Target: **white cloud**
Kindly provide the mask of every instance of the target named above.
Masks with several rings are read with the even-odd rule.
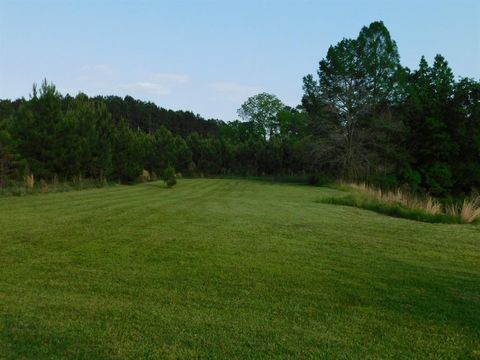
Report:
[[[114,72],[111,66],[106,64],[94,64],[92,65],[87,65],[83,66],[80,70],[80,75],[76,77],[77,80],[85,82],[91,80],[96,81],[100,78],[104,78],[111,77],[114,73]]]
[[[190,77],[189,76],[185,74],[173,73],[157,73],[152,76],[153,79],[156,80],[160,82],[164,82],[182,84],[186,83],[190,81]]]
[[[83,89],[87,85],[99,89],[116,89],[120,88],[124,89],[131,95],[139,94],[159,96],[166,96],[171,94],[173,89],[190,81],[190,76],[182,73],[151,73],[142,78],[134,78],[122,84],[119,80],[120,73],[115,72],[111,66],[106,64],[90,64],[81,67],[75,79],[83,84]]]
[[[156,73],[149,76],[148,80],[144,81],[140,81],[132,83],[120,85],[123,88],[133,92],[162,96],[170,95],[172,93],[172,89],[177,85],[188,83],[190,81],[190,77],[186,74],[172,73]]]
[[[129,90],[130,91],[163,96],[169,95],[171,93],[171,89],[163,84],[151,82],[135,82],[137,83],[125,84],[121,85],[121,87]]]
[[[217,94],[214,99],[216,100],[220,99],[227,100],[233,102],[240,102],[245,100],[249,97],[261,92],[260,88],[253,86],[246,85],[234,82],[215,82],[209,84],[208,88],[212,90]]]

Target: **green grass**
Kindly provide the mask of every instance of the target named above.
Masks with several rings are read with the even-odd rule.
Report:
[[[202,358],[232,359],[239,358],[366,358],[373,359],[398,358],[480,358],[480,227],[468,225],[430,224],[390,217],[357,208],[315,203],[316,198],[340,196],[344,193],[332,189],[242,180],[183,179],[171,190],[158,183],[21,197],[0,197],[0,359],[42,359],[81,358],[85,359]]]

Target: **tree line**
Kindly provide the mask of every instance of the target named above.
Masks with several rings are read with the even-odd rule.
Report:
[[[81,93],[74,97],[61,95],[46,79],[38,88],[34,85],[29,99],[0,100],[0,186],[6,186],[31,173],[47,182],[55,177],[66,180],[79,176],[96,179],[118,180],[127,183],[136,181],[144,169],[157,174],[171,167],[185,175],[304,175],[314,182],[323,177],[370,182],[383,188],[406,187],[413,191],[423,191],[438,196],[465,194],[480,186],[480,84],[476,79],[456,78],[442,55],[437,55],[431,65],[422,57],[417,69],[411,70],[401,65],[397,45],[382,22],[375,22],[362,29],[356,39],[344,39],[330,48],[319,64],[317,76],[308,75],[303,78],[304,95],[299,106],[292,108],[284,105],[275,95],[264,93],[248,98],[238,111],[241,120],[227,122],[203,118],[190,112],[165,110],[152,103],[136,100],[131,97],[104,96],[90,97]]]

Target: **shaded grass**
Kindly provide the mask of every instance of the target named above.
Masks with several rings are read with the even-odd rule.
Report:
[[[312,174],[278,175],[248,176],[228,175],[218,176],[214,176],[214,178],[223,179],[236,179],[241,180],[260,181],[274,183],[282,183],[302,185],[321,186],[333,186],[335,183],[335,179],[330,176],[318,173]]]
[[[271,183],[280,183],[295,184],[299,184],[299,185],[308,183],[308,175],[275,175],[253,176],[224,175],[220,176],[217,175],[212,178],[235,180],[242,180],[257,181]]]
[[[50,359],[55,358],[99,359],[184,358],[371,358],[474,358],[480,349],[480,273],[479,232],[477,227],[422,223],[387,217],[352,207],[333,206],[315,203],[311,200],[344,196],[342,192],[333,189],[232,179],[182,179],[173,190],[154,183],[25,197],[0,197],[0,358]]]

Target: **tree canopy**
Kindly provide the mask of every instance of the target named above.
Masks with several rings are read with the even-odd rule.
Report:
[[[36,179],[51,180],[55,178],[70,180],[78,176],[131,183],[136,181],[145,172],[160,175],[174,171],[188,175],[201,176],[232,174],[241,175],[282,175],[318,178],[325,177],[367,181],[386,188],[400,186],[441,196],[461,195],[480,188],[480,84],[478,80],[466,78],[457,79],[445,58],[438,54],[431,65],[422,57],[416,70],[402,67],[397,46],[384,24],[379,21],[362,28],[355,39],[343,39],[329,48],[324,58],[320,60],[316,76],[307,74],[303,79],[303,95],[300,106],[288,107],[275,95],[264,92],[249,98],[237,109],[240,120],[229,122],[213,119],[205,119],[188,111],[171,111],[131,97],[105,96],[90,97],[81,93],[74,97],[60,94],[54,85],[45,81],[38,87],[34,85],[29,99],[0,100],[0,187],[8,186],[33,173]]]

